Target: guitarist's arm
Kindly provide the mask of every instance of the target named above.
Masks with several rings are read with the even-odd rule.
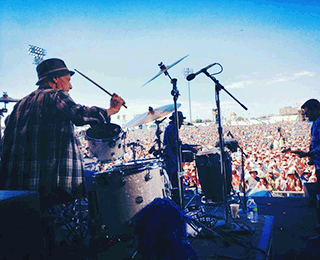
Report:
[[[313,158],[314,160],[314,150],[310,150],[309,152],[304,152],[300,150],[291,150],[291,148],[289,148],[282,151],[284,153],[288,153],[288,152],[292,153],[297,154],[300,158],[309,157],[310,159],[308,163],[309,165],[313,165],[314,163]]]
[[[282,153],[293,153],[299,155],[300,158],[305,157],[311,157],[311,153],[310,151],[308,152],[304,152],[300,150],[292,150],[291,148],[287,148],[287,149],[282,150]]]
[[[299,155],[300,158],[307,157],[311,157],[309,158],[313,157],[313,152],[311,151],[307,152],[299,151],[291,151],[294,153],[298,155]]]

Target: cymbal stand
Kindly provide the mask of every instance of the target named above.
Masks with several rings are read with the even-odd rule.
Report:
[[[0,109],[0,141],[2,137],[2,131],[1,126],[2,128],[1,123],[2,117],[4,117],[4,113],[8,112],[7,108],[6,107],[6,103],[4,103],[4,108]]]
[[[184,199],[183,180],[184,176],[183,175],[182,161],[181,146],[179,136],[179,122],[177,106],[177,101],[180,94],[179,95],[179,91],[177,88],[177,79],[174,78],[172,79],[168,72],[167,68],[161,61],[161,63],[157,65],[159,66],[161,71],[167,76],[168,76],[171,81],[172,86],[171,95],[173,96],[174,106],[174,112],[175,116],[174,121],[175,119],[176,135],[176,141],[175,139],[177,155],[178,167],[177,175],[178,179],[179,199],[180,209],[183,209],[184,205]]]
[[[140,147],[143,151],[144,147],[141,145],[140,144],[138,139],[137,142],[132,142],[127,144],[127,147],[132,146],[131,151],[132,149],[133,157],[133,161],[136,161],[136,147]]]
[[[227,173],[225,165],[226,160],[226,156],[224,152],[224,144],[222,132],[221,114],[219,93],[222,89],[246,110],[248,109],[242,104],[230,93],[220,84],[218,80],[207,72],[207,69],[203,69],[202,72],[212,80],[215,84],[215,94],[217,110],[218,114],[217,113],[218,125],[219,143],[221,155],[220,166],[223,179],[223,184],[222,191],[224,200],[225,218],[226,225],[228,225],[229,221],[228,220],[228,214],[229,210],[228,209],[227,194]]]

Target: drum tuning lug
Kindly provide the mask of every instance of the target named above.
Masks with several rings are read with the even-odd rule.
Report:
[[[141,196],[137,196],[139,197],[136,197],[135,201],[137,204],[141,204],[143,202],[143,198]]]
[[[146,182],[147,182],[152,179],[152,177],[150,173],[147,173],[144,178]]]

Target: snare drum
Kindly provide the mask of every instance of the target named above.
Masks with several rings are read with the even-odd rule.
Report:
[[[87,139],[88,143],[88,157],[95,157],[103,163],[107,163],[116,160],[124,155],[125,149],[124,140],[126,136],[124,132],[122,131],[121,127],[115,124],[105,124],[100,126],[89,128],[86,132],[85,138]]]
[[[128,225],[132,219],[139,211],[156,198],[161,198],[165,197],[165,193],[164,180],[165,176],[162,171],[159,164],[159,160],[153,159],[148,160],[140,160],[114,166],[109,172],[99,172],[95,174],[96,191],[97,199],[97,208],[95,211],[99,213],[103,222],[106,226],[109,234],[114,235],[124,234],[128,232]]]

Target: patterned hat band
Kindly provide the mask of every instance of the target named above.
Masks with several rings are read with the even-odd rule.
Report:
[[[59,72],[63,72],[63,71],[67,72],[67,75],[70,71],[68,69],[64,68],[59,68],[46,72],[45,76],[44,74],[43,77],[38,80],[40,81],[46,78],[52,74],[53,73],[55,74]]]
[[[36,69],[38,74],[38,79],[39,79],[36,85],[39,85],[44,82],[44,80],[49,78],[52,77],[59,77],[70,74],[70,76],[74,75],[74,71],[69,71],[65,64],[63,60],[55,58],[51,59],[45,60],[43,62],[38,65]]]

